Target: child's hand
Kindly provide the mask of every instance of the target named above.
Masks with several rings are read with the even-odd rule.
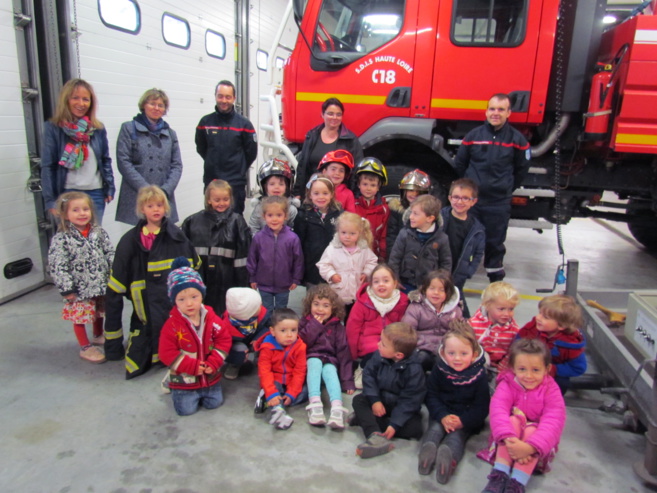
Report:
[[[253,282],[251,284],[250,282],[250,287],[255,290],[257,290],[257,283]]]
[[[313,315],[314,318],[321,324],[325,323],[324,322],[323,318],[318,315]]]
[[[373,404],[372,407],[373,414],[377,417],[381,417],[385,415],[386,414],[386,410],[383,404],[380,401]]]
[[[360,277],[360,282],[361,284],[365,282],[367,279],[367,275],[365,274],[361,274]]]
[[[395,429],[391,426],[388,426],[386,430],[382,433],[384,437],[390,440],[394,437],[395,433]]]
[[[286,406],[290,406],[292,402],[292,400],[289,396],[285,396],[283,399],[283,404]]]
[[[209,365],[206,364],[205,370],[203,371],[207,374],[211,374],[214,373],[214,369]]]
[[[196,373],[197,377],[198,375],[202,375],[206,370],[206,368],[208,368],[205,362],[200,362],[198,366],[198,368]]]
[[[289,290],[292,291],[290,290],[295,290],[297,286],[297,284],[292,283],[294,284],[290,285]]]
[[[271,398],[268,402],[268,406],[270,407],[274,407],[280,404],[281,403],[281,399],[280,395],[278,395],[276,396]]]
[[[346,394],[351,395],[353,395],[355,391],[354,389],[350,389],[346,391]]]
[[[536,453],[536,449],[531,445],[523,441],[516,437],[511,437],[504,440],[510,457],[515,461],[525,461],[520,464],[528,462],[526,459],[530,459],[531,461],[531,456]]]
[[[335,274],[330,278],[330,282],[334,284],[340,283],[342,279],[340,275],[339,274]]]

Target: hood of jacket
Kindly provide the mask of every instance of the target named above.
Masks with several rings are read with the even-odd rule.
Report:
[[[409,302],[414,303],[423,303],[431,309],[436,311],[434,306],[429,302],[425,295],[422,294],[420,290],[412,290],[408,295]],[[442,309],[438,314],[448,312],[454,309],[459,304],[460,298],[459,292],[456,288],[452,297],[444,302]]]
[[[475,381],[481,374],[486,372],[486,363],[485,352],[477,342],[478,354],[470,365],[465,369],[461,371],[458,371],[450,367],[443,356],[444,342],[442,342],[438,350],[438,357],[436,361],[436,365],[454,385],[468,385]]]

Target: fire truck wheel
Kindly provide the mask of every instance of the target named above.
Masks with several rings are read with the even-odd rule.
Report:
[[[628,210],[628,214],[640,220],[633,221],[631,218],[628,218],[628,228],[633,237],[650,251],[657,251],[657,217],[654,212],[646,208],[632,210],[632,205],[638,203],[630,198]]]

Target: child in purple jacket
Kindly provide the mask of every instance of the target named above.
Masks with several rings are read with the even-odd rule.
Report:
[[[309,397],[308,414],[309,424],[321,427],[327,424],[321,399],[321,383],[324,382],[331,402],[331,410],[327,425],[335,430],[342,430],[344,426],[344,417],[346,410],[343,406],[341,390],[349,394],[354,394],[353,364],[346,336],[346,331],[342,321],[345,315],[345,309],[342,301],[336,292],[328,285],[321,283],[310,288],[303,302],[303,317],[299,324],[299,336],[307,345],[307,381]]]
[[[249,274],[251,288],[259,290],[263,304],[269,312],[279,308],[287,308],[290,290],[294,290],[301,281],[303,276],[304,262],[300,239],[286,224],[289,204],[287,198],[280,196],[270,196],[262,199],[262,209],[266,226],[254,236],[247,260],[247,270]]]

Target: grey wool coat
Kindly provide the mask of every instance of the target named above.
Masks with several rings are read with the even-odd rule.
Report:
[[[142,187],[149,185],[157,185],[166,193],[171,207],[170,220],[175,223],[178,219],[174,191],[180,179],[182,172],[182,163],[177,135],[171,127],[163,128],[159,134],[152,133],[142,124],[133,120],[122,124],[117,142],[117,166],[122,177],[115,220],[136,226],[138,219],[135,210],[138,190]]]

